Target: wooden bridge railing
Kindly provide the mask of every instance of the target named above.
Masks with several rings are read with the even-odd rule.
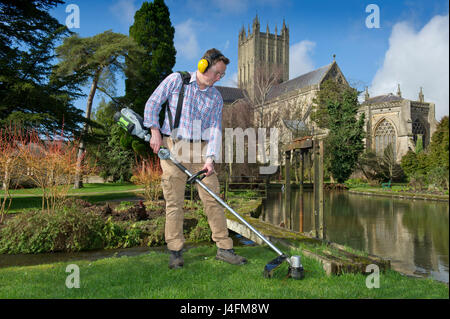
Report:
[[[232,176],[231,178],[227,178],[223,180],[219,180],[220,185],[221,189],[221,194],[224,200],[234,197],[239,197],[242,193],[251,192],[255,193],[254,196],[246,194],[246,198],[267,198],[268,181],[257,176]],[[187,185],[187,191],[184,198],[192,200],[195,198],[196,189],[191,185]]]

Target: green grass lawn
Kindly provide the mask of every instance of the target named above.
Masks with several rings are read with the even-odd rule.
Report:
[[[136,190],[142,189],[142,185],[136,185],[128,183],[107,183],[103,184],[97,183],[99,184],[84,184],[84,187],[79,189],[70,189],[68,195],[82,199],[90,202],[95,203],[125,198],[135,197],[137,193]],[[11,190],[12,197],[13,197],[9,213],[17,213],[25,209],[30,209],[41,208],[42,204],[42,190],[39,188],[33,188],[31,189],[23,189]],[[3,198],[4,191],[0,189],[0,200],[4,199]]]
[[[129,183],[94,183],[90,184],[84,184],[84,188],[77,189],[69,188],[69,195],[71,194],[98,193],[106,193],[115,192],[130,191],[143,188],[143,185],[137,185]],[[38,196],[42,195],[42,188],[23,188],[21,189],[14,189],[9,192],[14,196]],[[4,190],[0,190],[0,196],[4,195]]]
[[[216,248],[212,246],[202,246],[191,249],[184,254],[185,264],[183,269],[169,270],[168,265],[168,253],[154,251],[139,256],[101,259],[96,261],[74,261],[35,266],[4,268],[0,270],[0,298],[144,298],[159,299],[188,298],[208,299],[227,298],[283,299],[288,298],[299,299],[308,298],[349,299],[372,298],[449,298],[448,285],[428,279],[409,278],[391,270],[380,274],[380,288],[366,288],[366,276],[362,274],[344,274],[337,276],[327,276],[318,262],[302,256],[302,262],[305,269],[305,279],[297,280],[286,277],[288,267],[286,263],[276,270],[273,278],[267,279],[262,276],[264,265],[276,256],[268,247],[236,247],[237,253],[249,258],[249,264],[238,266],[230,265],[214,259]],[[76,264],[80,270],[80,288],[67,288],[65,283],[67,278],[66,267],[70,264]],[[300,254],[297,250],[290,254]]]

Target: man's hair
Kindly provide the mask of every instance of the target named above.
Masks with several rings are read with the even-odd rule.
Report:
[[[211,62],[212,62],[212,65],[214,65],[218,62],[221,61],[226,65],[230,64],[230,60],[221,53],[218,49],[212,48],[205,52],[204,57],[209,56],[207,57],[214,58]]]

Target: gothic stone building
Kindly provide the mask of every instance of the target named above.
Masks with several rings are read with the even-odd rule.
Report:
[[[391,93],[370,98],[367,88],[366,87],[365,99],[359,110],[359,114],[365,113],[365,126],[367,135],[366,140],[366,148],[374,150],[377,154],[381,155],[388,144],[391,143],[394,145],[394,151],[398,161],[407,153],[408,149],[414,150],[416,142],[419,138],[422,139],[423,146],[426,147],[430,142],[432,134],[435,132],[437,124],[435,117],[435,103],[425,102],[423,92],[421,87],[416,101],[406,99],[401,96],[400,84],[396,95]]]
[[[271,117],[274,111],[284,115],[275,126],[279,128],[281,144],[290,143],[293,134],[292,123],[301,121],[313,128],[314,126],[309,116],[313,106],[312,102],[324,81],[331,79],[349,85],[335,60],[331,63],[312,71],[289,80],[289,30],[284,21],[280,36],[275,27],[275,34],[270,34],[268,25],[265,33],[261,32],[257,15],[253,21],[252,30],[246,33],[244,27],[240,30],[238,38],[238,88],[217,86],[224,100],[225,107],[247,96],[251,97],[255,94],[256,78],[261,70],[269,73],[278,69],[280,81],[271,87],[266,96],[264,108],[264,116]],[[413,101],[402,98],[399,92],[396,96],[389,94],[370,98],[367,91],[365,100],[361,105],[359,114],[365,113],[367,138],[366,147],[375,151],[380,154],[391,141],[395,146],[395,151],[398,161],[407,152],[408,148],[413,148],[417,138],[422,138],[425,146],[429,144],[431,136],[436,129],[435,110],[434,103],[425,102],[421,89],[418,101]],[[315,128],[316,133],[325,133]]]

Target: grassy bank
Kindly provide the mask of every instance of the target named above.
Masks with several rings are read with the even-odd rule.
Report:
[[[362,194],[375,195],[391,197],[405,198],[414,199],[425,199],[432,200],[449,201],[449,194],[434,194],[423,192],[415,192],[410,189],[410,187],[403,185],[394,185],[389,189],[380,187],[376,187],[368,185],[350,185],[349,192],[357,193]]]
[[[380,288],[366,288],[366,277],[362,274],[346,274],[328,277],[318,262],[302,256],[302,262],[305,269],[305,279],[299,281],[286,278],[287,270],[286,263],[276,270],[273,278],[267,279],[262,276],[262,271],[265,264],[274,257],[274,253],[267,247],[236,247],[237,252],[249,258],[249,264],[240,266],[233,266],[214,259],[216,248],[211,246],[205,246],[192,249],[184,253],[185,265],[183,269],[171,270],[167,268],[169,255],[160,251],[132,257],[110,258],[93,261],[74,261],[44,265],[24,267],[16,267],[0,269],[0,298],[177,298],[259,298],[279,299],[290,298],[298,299],[312,298],[449,298],[448,285],[428,279],[409,278],[393,271],[380,274]],[[76,264],[80,270],[80,288],[67,288],[65,283],[67,278],[66,267],[70,264]],[[290,254],[300,254],[297,250]]]

